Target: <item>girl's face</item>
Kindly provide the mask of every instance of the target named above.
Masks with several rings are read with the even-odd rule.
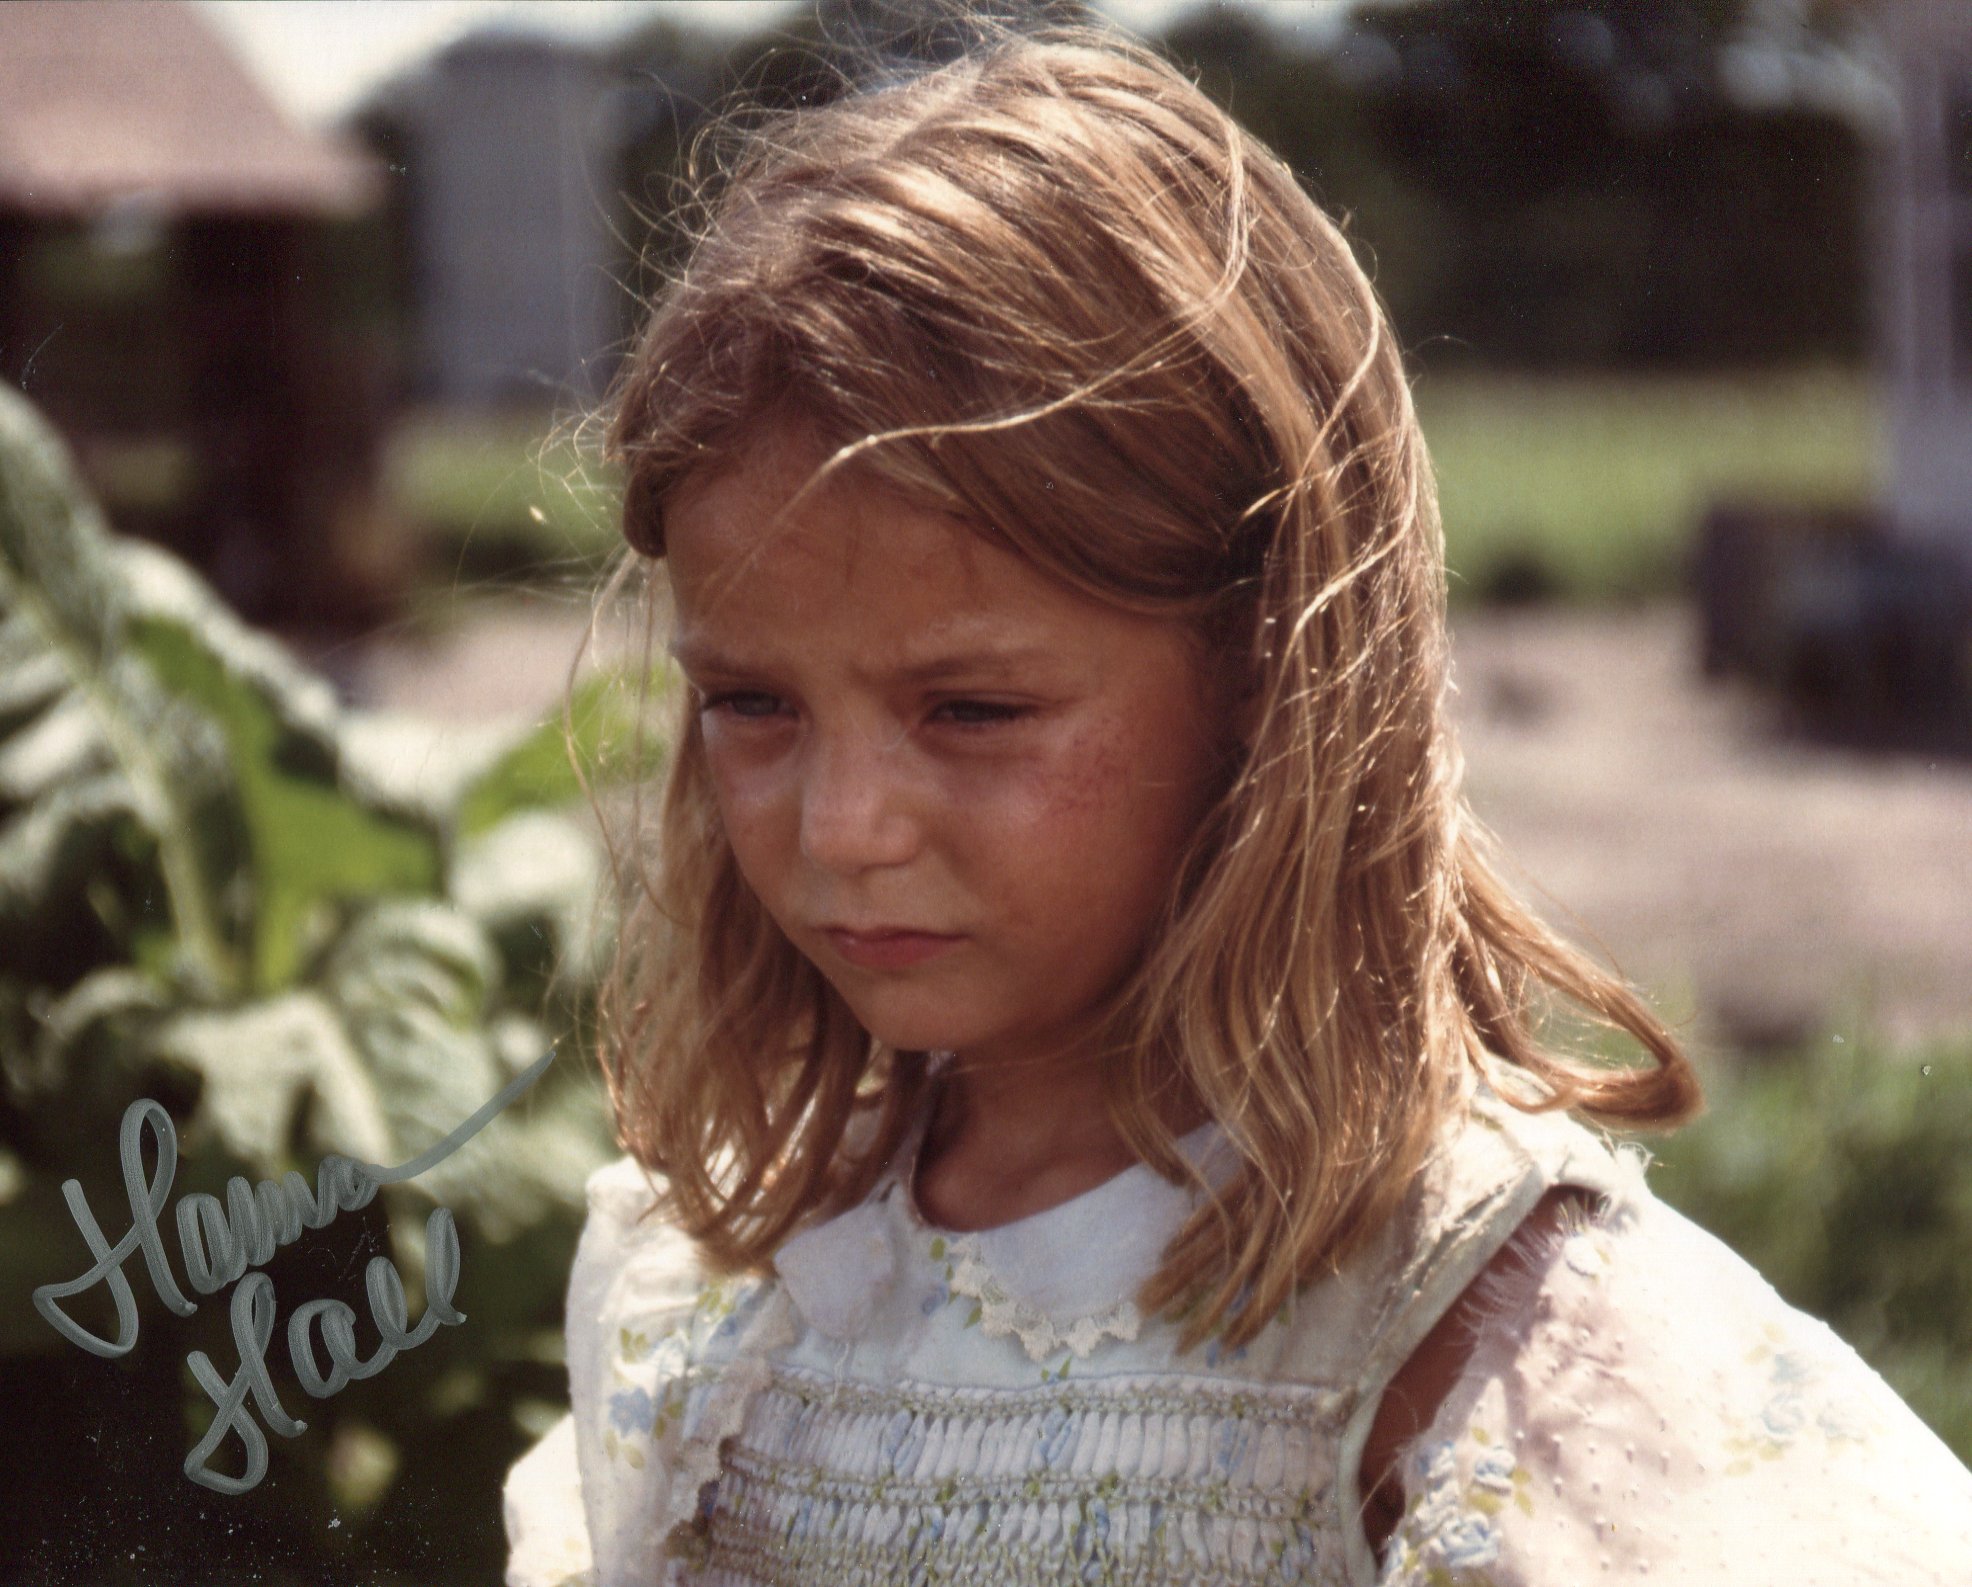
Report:
[[[772,535],[773,518],[824,454],[794,436],[774,434],[728,474],[689,481],[665,503],[665,537],[678,625],[672,646],[698,698],[704,750],[724,829],[744,878],[788,938],[821,969],[871,1034],[901,1050],[958,1049],[970,1065],[1071,1057],[1084,1013],[1134,965],[1163,902],[1180,852],[1216,794],[1215,760],[1224,731],[1177,624],[1125,613],[1067,590],[950,518],[914,509],[876,486],[839,474]],[[958,939],[912,964],[855,962],[829,930],[937,932]]]

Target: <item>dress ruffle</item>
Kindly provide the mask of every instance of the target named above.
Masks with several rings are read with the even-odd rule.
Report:
[[[1104,1340],[1134,1341],[1144,1321],[1133,1299],[1124,1299],[1102,1310],[1059,1322],[1035,1306],[1007,1293],[987,1263],[975,1236],[962,1236],[953,1241],[954,1271],[949,1284],[952,1293],[978,1302],[982,1332],[989,1337],[1016,1337],[1032,1361],[1041,1362],[1065,1350],[1077,1359],[1086,1359]]]

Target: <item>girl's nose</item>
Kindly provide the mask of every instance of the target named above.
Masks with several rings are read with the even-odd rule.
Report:
[[[804,856],[819,868],[846,874],[874,867],[901,864],[911,856],[918,840],[917,823],[909,808],[909,795],[897,745],[866,729],[852,727],[824,738],[818,736],[802,776],[800,842]]]

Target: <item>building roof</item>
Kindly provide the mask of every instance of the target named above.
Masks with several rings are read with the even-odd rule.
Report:
[[[380,178],[372,162],[351,146],[293,125],[186,0],[121,0],[114,4],[74,4],[61,0],[17,0],[0,5],[0,208],[46,215],[90,215],[133,198],[168,213],[354,213],[372,205],[381,193]]]

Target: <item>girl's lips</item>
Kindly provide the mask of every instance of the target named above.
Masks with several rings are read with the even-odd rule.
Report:
[[[861,935],[836,928],[827,928],[827,934],[840,956],[854,964],[871,969],[890,969],[906,967],[932,957],[962,940],[958,937],[915,932],[888,933],[879,935]]]

